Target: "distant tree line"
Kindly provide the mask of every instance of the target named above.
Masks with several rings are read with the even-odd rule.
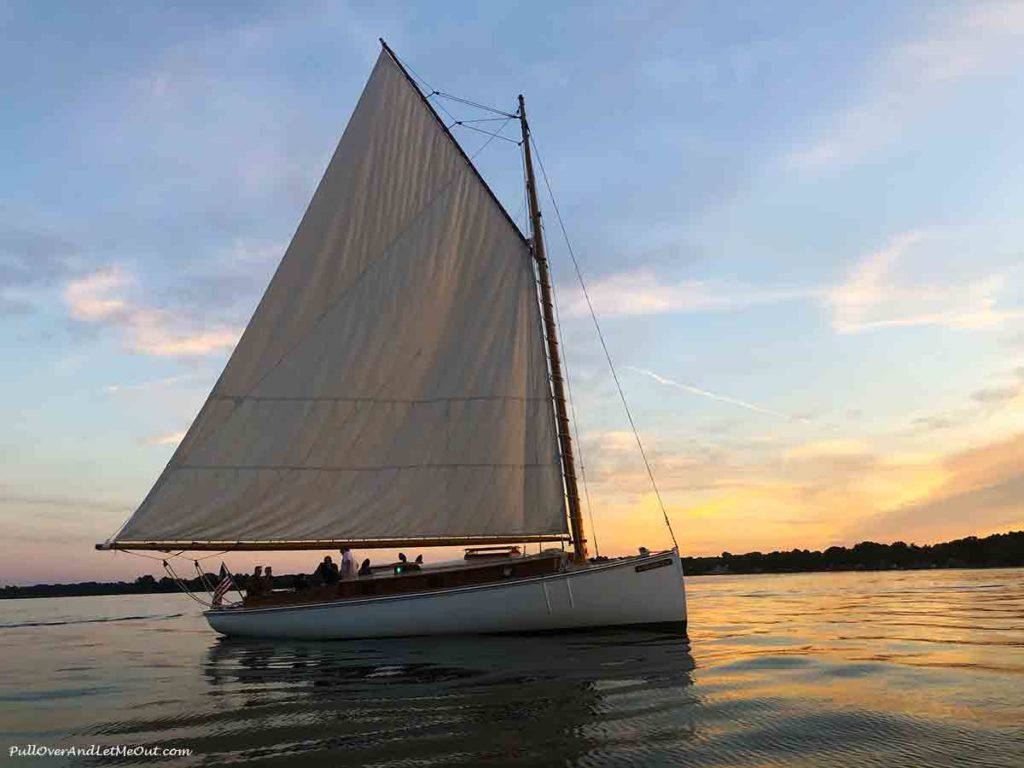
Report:
[[[939,544],[920,546],[899,541],[889,544],[862,542],[852,547],[831,547],[823,551],[800,550],[747,553],[736,555],[724,551],[719,557],[682,557],[684,571],[689,575],[735,574],[950,568],[1024,567],[1024,530],[980,538],[974,536]],[[70,584],[44,584],[32,586],[7,586],[0,589],[0,599],[47,597],[162,593],[179,591],[178,583],[170,577],[157,578],[145,574],[130,582],[85,582]],[[198,576],[181,582],[191,591],[204,592],[208,589]],[[274,577],[275,588],[291,588],[295,578],[289,574]],[[235,584],[244,591],[248,583],[248,574],[237,574]],[[212,573],[205,576],[206,583],[213,586],[220,578]]]
[[[167,576],[158,579],[151,575],[143,575],[130,582],[85,582],[66,584],[43,584],[31,586],[6,586],[0,589],[0,599],[21,598],[107,595],[146,594],[179,592],[183,588],[193,592],[207,592],[219,583],[219,575],[209,572],[205,577],[205,581],[198,576],[190,579],[182,579],[180,583]],[[294,576],[274,576],[274,588],[288,588],[293,586]],[[238,574],[233,576],[236,586],[243,591],[248,587],[249,574]]]
[[[690,575],[773,573],[866,570],[953,568],[1024,567],[1024,532],[1019,531],[979,538],[973,536],[939,544],[920,546],[899,541],[889,544],[864,541],[850,548],[833,546],[823,551],[800,550],[746,553],[735,555],[725,551],[718,557],[682,557],[684,571]]]

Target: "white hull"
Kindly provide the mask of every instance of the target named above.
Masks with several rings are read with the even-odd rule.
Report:
[[[342,639],[451,634],[478,634],[549,631],[636,625],[664,625],[684,632],[686,627],[686,603],[682,569],[677,552],[671,552],[592,565],[554,575],[427,592],[291,606],[260,608],[233,608],[209,611],[205,614],[213,630],[229,636],[299,639]]]

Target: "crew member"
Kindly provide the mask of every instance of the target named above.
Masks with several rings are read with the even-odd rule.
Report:
[[[356,577],[356,568],[353,555],[348,547],[341,549],[341,558],[340,577],[344,580],[351,579]]]

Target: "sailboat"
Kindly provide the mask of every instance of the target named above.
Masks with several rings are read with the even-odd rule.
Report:
[[[204,614],[213,630],[229,636],[317,639],[543,631],[645,625],[686,633],[686,600],[678,549],[614,559],[588,558],[549,272],[523,96],[518,108],[532,235],[524,236],[392,49],[381,39],[382,50],[328,167],[271,282],[212,391],[152,489],[122,528],[97,549],[178,552],[467,547],[465,560],[433,566],[403,561],[324,586],[248,595],[235,605],[213,604]]]

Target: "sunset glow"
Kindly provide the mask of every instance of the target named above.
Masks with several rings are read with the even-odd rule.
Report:
[[[0,333],[4,427],[0,434],[0,585],[163,575],[159,561],[95,552],[144,498],[212,387],[276,268],[364,84],[382,33],[437,88],[507,107],[526,92],[541,152],[682,555],[849,545],[865,539],[924,543],[1024,528],[1024,196],[1021,87],[1024,83],[1024,6],[1018,3],[919,3],[854,10],[840,23],[819,8],[788,17],[770,10],[664,8],[657,12],[625,8],[596,17],[584,7],[566,11],[557,39],[516,33],[520,21],[481,7],[470,52],[460,15],[321,5],[212,11],[151,6],[7,10],[0,62],[23,75],[6,84],[0,218]],[[584,514],[592,544],[607,556],[672,545],[659,504],[613,382],[549,200],[543,202],[589,502]],[[519,149],[496,141],[475,161],[517,223],[524,224]],[[318,553],[228,556],[239,571],[266,561],[282,572],[311,570]],[[487,138],[455,132],[471,155]],[[131,33],[131,46],[97,45]]]

